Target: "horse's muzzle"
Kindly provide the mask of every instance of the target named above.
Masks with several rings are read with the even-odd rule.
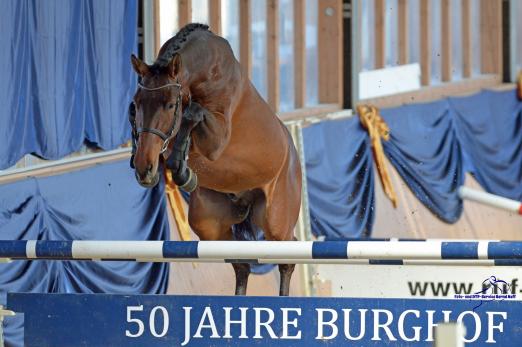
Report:
[[[144,177],[141,177],[137,171],[136,169],[135,174],[135,176],[138,183],[143,187],[148,188],[152,188],[158,184],[159,180],[159,174],[157,171],[154,175],[149,171],[146,173]]]

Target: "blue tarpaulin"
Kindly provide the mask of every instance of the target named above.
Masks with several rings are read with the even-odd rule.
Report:
[[[462,213],[462,202],[457,195],[457,188],[464,183],[464,173],[469,171],[488,192],[518,200],[522,200],[522,103],[517,99],[515,90],[505,91],[485,91],[466,97],[450,98],[428,103],[408,105],[381,110],[381,114],[389,126],[391,135],[389,142],[383,141],[385,154],[417,198],[440,219],[449,223],[457,222]],[[368,137],[356,118],[342,120],[326,121],[304,129],[304,140],[311,219],[314,234],[333,238],[366,236],[370,234],[374,212],[371,146]]]
[[[136,51],[137,39],[137,0],[102,0],[82,1],[60,0],[43,1],[31,0],[2,0],[0,15],[0,64],[2,71],[0,84],[0,170],[13,165],[26,154],[32,153],[47,159],[58,159],[72,152],[79,150],[86,140],[104,149],[112,149],[120,145],[130,138],[130,130],[127,120],[127,109],[136,85],[136,77],[130,66],[130,54]]]
[[[450,98],[450,104],[454,115],[456,131],[462,145],[466,158],[466,167],[474,176],[477,180],[488,192],[513,199],[522,200],[522,103],[518,100],[515,89],[510,91],[489,91],[463,98]]]
[[[335,238],[368,236],[371,231],[374,219],[374,175],[372,167],[372,156],[369,138],[366,131],[361,127],[358,119],[353,118],[340,121],[326,121],[303,129],[303,134],[306,164],[307,180],[312,231],[316,235],[321,235]]]
[[[450,223],[456,222],[462,213],[462,201],[458,198],[457,190],[464,182],[464,174],[462,164],[462,154],[453,124],[452,112],[446,99],[432,103],[408,105],[396,108],[382,110],[382,115],[390,129],[390,140],[383,143],[385,154],[418,199],[436,215],[441,219]]]
[[[128,159],[61,175],[44,178],[32,178],[0,186],[0,239],[9,240],[28,239],[37,240],[167,240],[169,233],[164,187],[162,183],[152,189],[144,189],[137,184],[133,172],[128,166]],[[78,293],[160,294],[166,292],[168,280],[168,263],[162,263],[55,261],[15,261],[8,264],[0,264],[0,304],[5,304],[5,293],[10,292]],[[22,322],[20,318],[6,320],[5,331],[8,346],[21,346]]]

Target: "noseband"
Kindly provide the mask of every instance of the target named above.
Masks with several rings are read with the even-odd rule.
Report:
[[[138,87],[147,91],[157,91],[165,88],[174,87],[180,88],[180,91],[177,97],[175,107],[172,125],[168,132],[166,133],[158,129],[145,127],[136,128],[135,115],[135,106],[132,102],[129,109],[129,119],[132,129],[132,151],[133,157],[136,152],[138,140],[141,133],[150,133],[159,137],[164,141],[160,153],[163,154],[166,150],[170,142],[174,136],[174,132],[181,108],[182,100],[181,84],[177,83],[170,83],[157,87],[148,87],[138,82]],[[190,99],[190,92],[189,97]]]

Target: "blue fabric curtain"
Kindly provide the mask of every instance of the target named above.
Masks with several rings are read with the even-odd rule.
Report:
[[[0,185],[0,239],[12,240],[23,239],[59,240],[167,240],[169,233],[164,190],[162,183],[153,189],[144,189],[137,184],[132,170],[128,168],[128,159],[118,162],[97,166],[84,170],[45,178],[29,179],[10,184]],[[155,294],[166,293],[169,267],[167,263],[101,262],[77,262],[15,261],[8,264],[0,264],[0,304],[5,304],[5,292],[84,293],[117,293],[134,294],[138,293]],[[5,320],[5,333],[8,346],[22,346],[22,322],[19,318]]]
[[[381,114],[390,128],[390,140],[383,143],[384,150],[390,161],[418,199],[429,209],[442,220],[449,223],[456,223],[462,212],[462,201],[458,198],[457,190],[464,182],[464,176],[461,151],[454,127],[450,108],[447,100],[425,104],[417,104],[382,110]]]
[[[130,136],[126,111],[137,81],[129,63],[130,54],[136,51],[137,37],[137,0],[98,0],[84,1],[62,0],[3,0],[0,13],[0,65],[2,69],[0,86],[0,170],[13,165],[28,152],[49,159],[58,159],[81,148],[85,139],[104,149],[112,149],[125,142]]]
[[[484,91],[470,96],[446,99],[429,103],[409,105],[380,110],[391,131],[391,139],[382,143],[387,157],[412,191],[423,204],[442,220],[449,223],[456,223],[462,212],[462,203],[457,194],[457,188],[464,183],[464,172],[470,171],[488,192],[522,201],[522,103],[516,98],[516,90],[505,91]],[[370,143],[366,131],[361,128],[357,118],[336,121],[327,121],[304,129],[304,140],[312,229],[315,234],[333,238],[362,237],[370,234],[374,216],[373,167]]]
[[[518,100],[515,89],[510,91],[483,91],[482,93],[462,98],[451,98],[449,101],[454,111],[455,126],[466,157],[466,167],[474,176],[484,189],[491,193],[518,200],[522,200],[522,103]]]
[[[311,224],[313,233],[331,238],[356,237],[369,236],[374,220],[374,177],[370,142],[367,133],[361,126],[357,118],[338,121],[325,121],[303,129],[304,146],[305,152]]]

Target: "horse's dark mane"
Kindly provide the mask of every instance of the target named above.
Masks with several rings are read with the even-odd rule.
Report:
[[[156,60],[153,65],[153,69],[155,68],[160,69],[167,66],[172,59],[176,52],[183,48],[189,37],[193,32],[198,31],[209,31],[209,26],[204,24],[196,23],[191,23],[184,26],[175,36],[168,40],[166,44],[162,47],[162,51]]]

